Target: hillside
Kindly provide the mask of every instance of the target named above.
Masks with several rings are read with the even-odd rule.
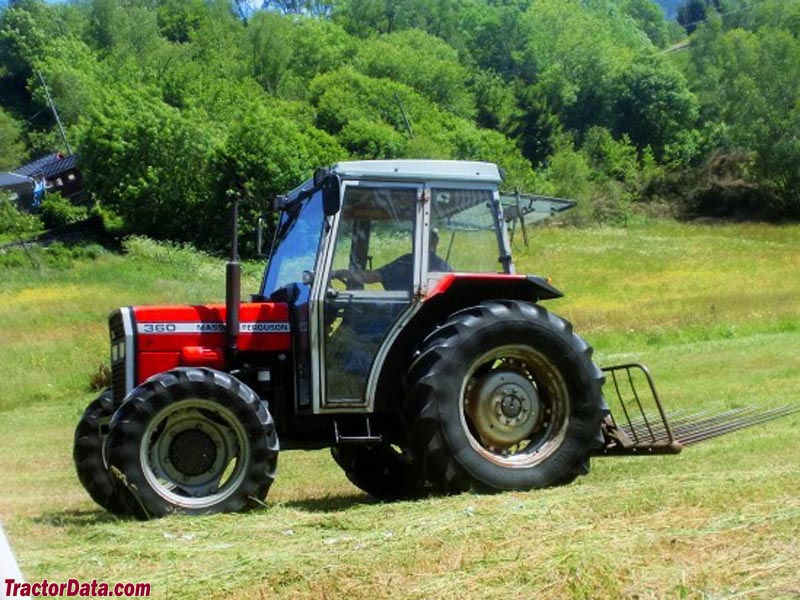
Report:
[[[150,581],[154,597],[269,598],[500,598],[524,596],[544,599],[702,597],[790,598],[797,596],[800,524],[798,415],[695,446],[676,457],[593,460],[593,473],[566,487],[541,491],[377,504],[349,484],[325,451],[282,453],[278,478],[262,511],[204,518],[168,518],[146,523],[115,519],[95,506],[77,482],[71,462],[72,430],[85,404],[93,397],[86,384],[108,354],[105,315],[115,306],[139,303],[220,301],[222,297],[222,261],[140,239],[129,242],[126,257],[95,249],[73,259],[62,249],[33,253],[34,269],[23,252],[2,255],[0,378],[0,433],[5,441],[0,468],[6,491],[0,498],[0,517],[28,580]],[[701,226],[658,222],[633,224],[628,228],[537,228],[529,249],[518,247],[520,271],[548,274],[567,296],[546,306],[568,317],[597,350],[595,360],[604,365],[640,359],[650,366],[670,412],[796,403],[800,389],[800,281],[795,275],[800,255],[800,227],[753,225]],[[248,263],[245,290],[257,285],[260,265]]]

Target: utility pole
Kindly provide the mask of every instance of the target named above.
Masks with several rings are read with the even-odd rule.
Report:
[[[73,153],[72,149],[67,139],[65,130],[59,116],[48,87],[40,70],[37,69],[37,73],[39,77],[46,95],[47,100],[60,132],[63,141],[67,150],[70,155]]]

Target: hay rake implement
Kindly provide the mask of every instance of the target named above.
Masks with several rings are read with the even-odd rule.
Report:
[[[800,412],[800,404],[765,407],[754,406],[715,410],[707,410],[691,414],[686,409],[667,415],[647,366],[637,363],[630,363],[604,368],[607,378],[604,389],[610,412],[603,424],[603,431],[607,443],[594,454],[602,456],[677,454],[685,447],[726,434]]]

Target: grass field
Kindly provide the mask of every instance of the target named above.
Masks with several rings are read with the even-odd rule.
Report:
[[[137,240],[126,258],[98,251],[69,262],[39,254],[6,264],[0,273],[0,516],[27,580],[150,581],[155,598],[534,598],[615,599],[620,598],[779,599],[800,598],[800,414],[691,447],[677,457],[596,459],[591,474],[564,488],[489,496],[468,495],[391,504],[376,503],[348,483],[326,452],[286,452],[279,461],[279,474],[264,509],[247,514],[192,518],[173,517],[146,523],[116,519],[95,507],[78,483],[71,462],[72,432],[82,410],[93,397],[87,382],[107,356],[106,314],[117,305],[222,301],[222,263],[186,251]],[[600,365],[638,359],[650,365],[664,401],[673,409],[800,403],[800,228],[753,225],[714,226],[649,223],[622,229],[538,229],[529,248],[517,247],[519,271],[548,275],[568,296],[546,306],[573,321],[577,331],[594,344]],[[259,265],[247,266],[247,293],[257,285]]]

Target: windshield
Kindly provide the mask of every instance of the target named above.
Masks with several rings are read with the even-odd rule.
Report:
[[[277,290],[291,283],[301,283],[303,272],[314,270],[324,217],[322,202],[322,193],[318,190],[306,199],[298,201],[287,207],[282,214],[275,236],[261,295],[268,298]]]

